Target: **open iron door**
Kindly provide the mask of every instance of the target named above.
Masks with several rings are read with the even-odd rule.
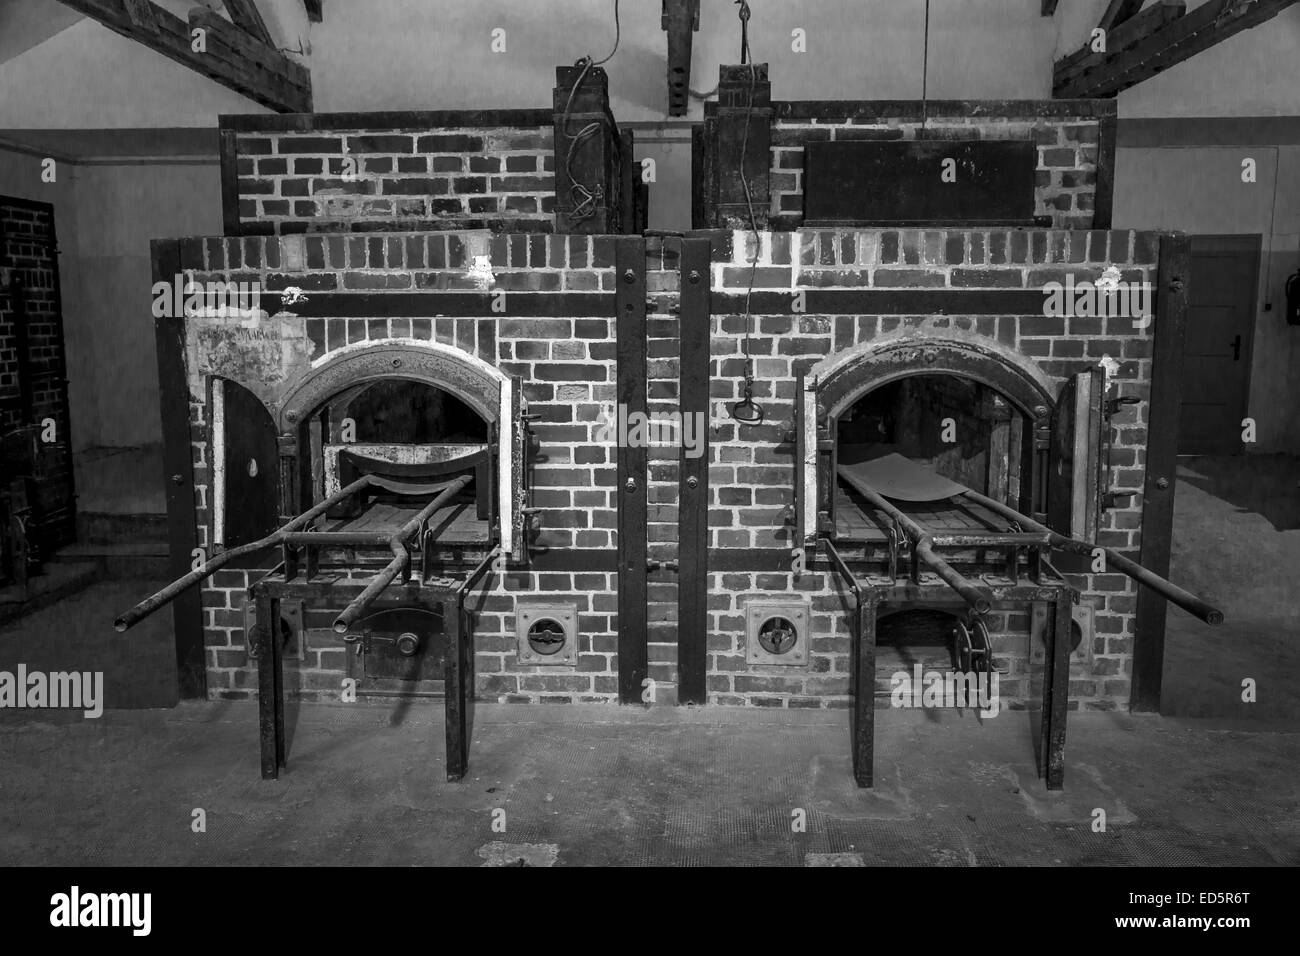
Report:
[[[280,448],[274,419],[259,399],[248,389],[230,380],[214,377],[211,381],[211,443],[214,466],[212,494],[213,521],[212,540],[219,548],[227,549],[258,540],[273,532],[280,525]]]
[[[818,444],[816,380],[799,373],[796,383],[794,426],[795,451],[794,468],[794,494],[795,532],[792,548],[807,548],[815,545],[818,529],[818,506],[820,499],[818,485]]]
[[[501,386],[501,411],[499,425],[501,434],[511,436],[501,453],[498,479],[501,549],[517,562],[525,562],[527,558],[527,518],[530,447],[530,432],[525,418],[526,404],[522,394],[522,382],[518,376],[508,376]]]
[[[1069,378],[1062,389],[1052,420],[1048,468],[1048,526],[1057,533],[1092,544],[1096,542],[1100,502],[1101,455],[1105,382],[1103,371],[1098,366]]]

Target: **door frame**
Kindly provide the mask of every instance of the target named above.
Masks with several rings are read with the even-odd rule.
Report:
[[[1158,576],[1167,577],[1170,562],[1182,385],[1184,334],[1186,326],[1191,242],[1185,234],[1171,233],[1160,236],[1153,334],[1153,350],[1142,505],[1141,536],[1138,563]],[[1165,632],[1168,604],[1164,597],[1149,588],[1137,586],[1130,705],[1131,712],[1159,712],[1163,672]]]
[[[1263,248],[1263,236],[1259,233],[1188,234],[1188,267],[1190,288],[1190,273],[1194,266],[1192,261],[1198,252],[1206,251],[1206,246],[1223,246],[1222,251],[1245,252],[1252,255],[1254,268],[1254,279],[1250,292],[1250,318],[1243,344],[1243,359],[1245,368],[1240,405],[1243,417],[1249,416],[1253,365],[1253,349],[1258,319],[1259,293]],[[1189,298],[1188,307],[1195,305]],[[1244,453],[1244,449],[1237,453]]]

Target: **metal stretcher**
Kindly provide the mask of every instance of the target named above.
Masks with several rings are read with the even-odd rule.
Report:
[[[1043,635],[1046,651],[1039,745],[1039,767],[1049,790],[1063,787],[1066,716],[1068,708],[1071,606],[1079,597],[1048,559],[1052,549],[1092,556],[1098,546],[1064,536],[1001,503],[895,455],[890,460],[838,465],[843,496],[857,496],[856,508],[839,508],[853,517],[846,518],[852,538],[875,545],[864,549],[863,557],[883,556],[883,561],[860,561],[854,571],[829,536],[819,539],[832,565],[854,595],[852,669],[854,696],[852,711],[853,772],[859,787],[872,786],[876,626],[881,604],[937,605],[952,602],[955,593],[968,610],[957,626],[958,659],[964,670],[991,674],[994,660],[982,617],[996,603],[1013,602],[1048,611]],[[1222,612],[1115,551],[1103,548],[1108,569],[1123,573],[1212,625],[1223,622]]]
[[[311,606],[344,608],[333,621],[333,631],[362,651],[376,644],[392,645],[402,656],[424,655],[444,673],[447,780],[459,780],[467,770],[469,714],[473,693],[473,648],[465,608],[466,594],[491,570],[502,549],[494,544],[474,568],[461,578],[440,574],[431,557],[437,547],[437,529],[459,511],[450,503],[473,479],[469,474],[434,483],[410,483],[370,473],[350,483],[266,537],[223,552],[133,607],[115,621],[116,630],[123,632],[234,561],[277,547],[282,548],[281,563],[250,586],[250,598],[256,602],[257,635],[252,643],[258,663],[261,769],[263,778],[275,778],[287,760],[284,707],[283,649],[277,626],[282,600],[299,599]],[[422,506],[365,511],[372,520],[330,523],[327,515],[336,507],[378,494],[431,499]],[[389,559],[368,576],[355,577],[385,557]],[[373,520],[378,513],[390,520]]]

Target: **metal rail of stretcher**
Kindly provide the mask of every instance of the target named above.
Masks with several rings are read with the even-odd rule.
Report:
[[[855,601],[852,662],[854,697],[852,715],[854,779],[864,788],[872,785],[876,623],[879,605],[890,598],[921,602],[942,597],[922,584],[920,568],[924,564],[967,604],[974,619],[990,608],[991,600],[1052,604],[1052,623],[1046,634],[1048,670],[1044,677],[1042,717],[1039,736],[1040,768],[1049,790],[1063,787],[1065,729],[1068,706],[1070,606],[1078,596],[1043,556],[1052,548],[1091,556],[1096,547],[1057,533],[1001,503],[964,487],[945,502],[984,525],[987,530],[930,529],[880,494],[853,465],[840,465],[837,476],[873,506],[871,517],[890,543],[889,576],[882,582],[854,573],[829,538],[820,539],[834,571],[847,582]],[[1223,612],[1110,549],[1102,549],[1110,567],[1149,587],[1210,625],[1222,623]],[[983,587],[962,575],[938,551],[974,548],[1005,548],[1008,554],[1006,583],[991,587],[985,574]],[[898,583],[904,540],[910,552],[910,580],[904,586]],[[1029,582],[1019,581],[1019,550],[1029,549]]]

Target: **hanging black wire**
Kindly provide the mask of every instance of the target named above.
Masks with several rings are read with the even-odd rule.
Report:
[[[921,130],[918,138],[923,138],[927,127],[928,113],[928,50],[930,7],[930,0],[925,0],[925,15],[923,49],[923,80],[922,103],[922,117]]]
[[[746,173],[749,136],[757,78],[755,65],[752,61],[748,39],[748,24],[751,14],[747,0],[736,0],[740,8],[738,15],[741,23],[741,64],[749,66],[750,77],[739,173],[747,208],[753,247],[745,299],[745,335],[742,343],[745,362],[743,398],[729,406],[729,415],[741,425],[759,425],[765,420],[765,409],[753,399],[754,365],[751,349],[753,322],[751,300],[759,257],[760,240],[749,182]]]
[[[621,37],[619,0],[614,1],[614,16],[616,33],[613,47],[608,55],[601,60],[595,61],[588,55],[579,59],[574,65],[581,68],[577,79],[571,88],[567,98],[561,126],[561,130],[568,143],[564,159],[564,169],[570,184],[571,209],[565,214],[570,222],[575,225],[595,216],[599,205],[604,197],[603,187],[599,184],[593,187],[573,176],[572,164],[574,157],[583,144],[600,132],[600,124],[594,121],[581,128],[576,134],[570,132],[570,119],[574,98],[592,69],[609,61],[617,52]]]

